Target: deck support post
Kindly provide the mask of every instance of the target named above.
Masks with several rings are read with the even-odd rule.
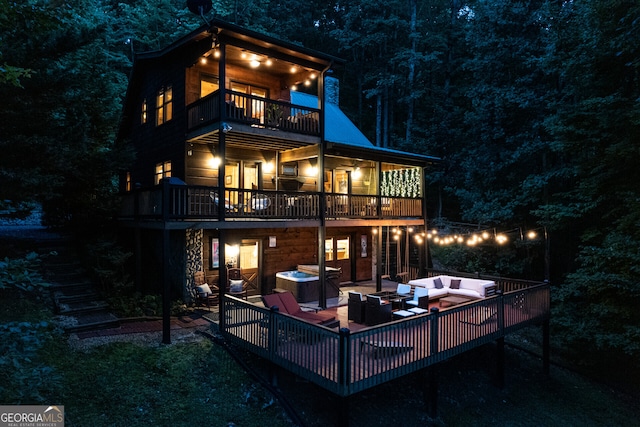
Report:
[[[542,339],[543,343],[543,371],[545,375],[549,375],[550,371],[550,323],[549,318],[546,318],[543,323],[542,329],[543,335]]]
[[[338,422],[335,424],[341,427],[349,427],[350,409],[350,396],[339,397],[339,405]]]
[[[438,415],[438,369],[437,365],[433,365],[428,368],[426,373],[427,379],[425,382],[427,388],[424,391],[425,402],[427,406],[427,412],[431,418],[436,418]]]
[[[163,344],[171,344],[170,314],[171,306],[170,278],[169,280],[170,272],[170,265],[169,261],[170,257],[169,250],[170,252],[170,234],[169,230],[165,228],[162,232],[162,252],[163,266],[162,281],[163,285],[162,300],[162,322],[163,338],[162,340]]]
[[[500,388],[504,388],[505,380],[505,340],[503,336],[497,340],[496,359],[496,379],[495,377],[496,386]]]

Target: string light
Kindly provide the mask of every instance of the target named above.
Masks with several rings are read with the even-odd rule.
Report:
[[[518,239],[522,241],[534,241],[540,238],[539,230],[543,228],[532,229],[525,232],[521,227],[497,233],[495,229],[491,230],[479,230],[462,233],[458,232],[449,234],[448,232],[440,231],[434,228],[426,230],[426,239],[431,240],[436,244],[443,246],[454,244],[464,244],[469,247],[475,247],[484,244],[494,242],[499,245],[503,245],[511,240],[508,234],[513,234],[518,233]]]

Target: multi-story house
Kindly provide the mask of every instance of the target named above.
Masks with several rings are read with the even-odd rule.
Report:
[[[319,269],[340,272],[339,282],[380,281],[390,261],[383,259],[382,231],[394,226],[424,230],[426,219],[424,171],[436,158],[374,146],[338,107],[339,87],[332,70],[345,65],[343,60],[215,19],[160,51],[137,54],[124,106],[124,114],[118,138],[120,143],[131,144],[137,156],[121,182],[126,201],[120,218],[135,248],[136,280],[141,288],[155,288],[162,284],[172,297],[188,300],[194,295],[194,273],[203,271],[209,284],[228,284],[229,268],[239,268],[249,294],[269,293],[277,286],[276,273],[295,270],[298,265],[315,265]],[[322,305],[332,292],[324,275],[320,274],[318,297]]]

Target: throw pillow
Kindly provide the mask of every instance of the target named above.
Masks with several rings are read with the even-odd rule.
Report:
[[[242,292],[243,288],[243,280],[239,279],[241,280],[230,280],[230,291],[233,292]]]
[[[460,287],[461,279],[452,279],[450,285],[450,289],[460,289]]]
[[[200,297],[205,297],[212,294],[210,287],[206,283],[202,285],[196,287],[198,294],[199,292]]]
[[[435,280],[434,278],[434,284],[436,289],[441,289],[443,288],[443,284],[440,278],[436,278]]]

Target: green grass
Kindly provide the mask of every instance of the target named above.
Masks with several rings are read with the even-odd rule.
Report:
[[[12,405],[23,404],[50,404],[65,405],[66,426],[225,426],[231,423],[244,426],[265,426],[265,419],[274,427],[291,425],[281,407],[273,397],[237,365],[224,349],[205,338],[197,342],[170,345],[150,346],[128,343],[114,343],[95,347],[88,351],[73,350],[69,345],[67,336],[51,322],[52,313],[43,307],[42,301],[4,291],[0,296],[0,403]]]
[[[262,426],[267,419],[274,426],[290,426],[281,409],[263,389],[252,381],[223,350],[208,340],[198,342],[150,348],[127,343],[115,343],[95,348],[87,353],[73,353],[61,346],[59,350],[64,353],[53,357],[52,363],[56,370],[64,373],[62,392],[57,403],[65,405],[67,426],[168,426],[191,425],[195,426],[236,424],[246,426]]]

